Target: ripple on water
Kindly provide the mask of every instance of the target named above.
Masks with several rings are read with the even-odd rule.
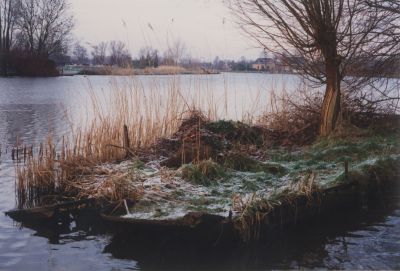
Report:
[[[17,250],[26,246],[28,242],[27,241],[25,238],[24,240],[20,241],[15,241],[12,245],[11,243],[10,249]]]

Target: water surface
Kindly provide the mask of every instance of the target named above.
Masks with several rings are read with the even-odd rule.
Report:
[[[296,76],[256,74],[223,74],[206,76],[148,76],[132,78],[99,76],[87,77],[83,76],[35,79],[27,78],[0,78],[0,143],[1,147],[0,168],[0,270],[94,270],[205,269],[246,270],[278,268],[400,269],[400,197],[395,195],[389,208],[365,210],[355,217],[343,217],[338,221],[318,224],[314,227],[303,229],[299,235],[283,239],[272,247],[263,243],[253,247],[233,247],[219,251],[195,247],[171,249],[167,247],[159,247],[150,251],[138,251],[131,247],[119,243],[117,237],[93,231],[78,229],[72,225],[63,231],[55,232],[46,229],[32,230],[15,223],[2,213],[15,207],[15,166],[11,160],[10,151],[17,141],[27,145],[37,145],[45,139],[50,130],[59,138],[70,131],[64,115],[67,109],[74,117],[79,118],[88,107],[88,98],[87,89],[107,94],[117,86],[122,87],[132,84],[132,80],[143,85],[144,89],[159,85],[161,94],[164,87],[174,80],[178,80],[182,93],[194,93],[200,96],[213,92],[216,100],[223,100],[226,95],[229,99],[229,109],[226,115],[230,118],[240,118],[251,104],[255,107],[254,111],[261,112],[263,108],[268,107],[269,95],[272,89],[278,91],[285,89],[290,92],[295,92],[300,81]],[[224,110],[221,104],[221,115]]]

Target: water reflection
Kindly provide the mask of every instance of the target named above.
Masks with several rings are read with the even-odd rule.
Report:
[[[143,270],[164,269],[197,270],[256,270],[298,268],[365,269],[398,269],[400,265],[400,226],[399,198],[398,194],[386,200],[386,207],[381,206],[370,210],[363,209],[356,212],[342,213],[328,216],[306,224],[300,225],[295,229],[281,234],[253,246],[233,245],[210,247],[199,247],[193,244],[182,245],[178,241],[176,245],[166,242],[154,243],[139,243],[130,242],[127,236],[115,235],[105,251],[118,258],[131,259],[137,260]],[[375,234],[382,231],[382,235]]]
[[[102,237],[104,241],[101,251],[106,255],[111,255],[116,259],[126,260],[142,270],[254,270],[300,268],[361,269],[398,269],[400,265],[400,213],[399,194],[395,193],[386,197],[380,204],[376,203],[375,207],[357,209],[337,213],[313,220],[312,223],[300,224],[295,227],[252,245],[226,242],[222,243],[218,242],[211,246],[202,244],[175,232],[171,234],[159,232],[145,231],[135,234],[122,231],[115,232],[112,228],[106,227],[99,221],[93,223],[93,218],[83,217],[78,221],[68,224],[52,227],[48,225],[23,225],[35,229],[36,235],[47,238],[50,244],[58,245],[65,245],[73,243],[84,243]]]

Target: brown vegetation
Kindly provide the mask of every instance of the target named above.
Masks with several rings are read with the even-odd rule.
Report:
[[[182,67],[176,66],[167,66],[163,65],[156,68],[151,67],[147,67],[143,69],[125,68],[114,66],[93,66],[83,67],[81,74],[90,75],[115,75],[121,76],[144,75],[166,75],[189,74],[205,74],[212,73],[201,69],[187,69]]]
[[[90,123],[74,129],[70,137],[64,137],[58,145],[50,135],[47,143],[38,150],[31,153],[25,164],[18,166],[18,177],[17,190],[20,207],[42,204],[49,195],[60,201],[70,198],[79,199],[93,197],[113,201],[140,197],[141,191],[124,182],[124,173],[110,174],[111,170],[105,170],[100,165],[110,163],[118,163],[128,158],[146,161],[157,160],[167,167],[176,168],[189,163],[197,164],[210,159],[225,167],[241,170],[260,169],[260,165],[251,157],[258,157],[273,146],[296,146],[313,143],[318,135],[319,112],[322,96],[309,96],[306,90],[301,91],[301,103],[283,92],[281,97],[272,94],[270,111],[260,118],[251,117],[245,122],[219,120],[213,102],[208,103],[201,111],[193,109],[198,102],[183,96],[176,82],[172,81],[165,96],[158,95],[158,89],[146,90],[139,84],[133,84],[132,89],[121,89],[116,87],[106,103],[91,90],[93,118]],[[348,110],[350,125],[360,124],[361,128],[366,128],[375,118],[364,118],[364,122],[359,121],[363,115]]]
[[[57,76],[59,75],[59,73],[54,62],[54,61],[47,59],[49,58],[31,56],[20,53],[22,52],[13,51],[10,57],[11,61],[10,65],[15,68],[15,73],[20,76],[39,77],[48,76],[46,77]]]

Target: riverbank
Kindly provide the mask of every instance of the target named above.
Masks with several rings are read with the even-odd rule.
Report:
[[[39,206],[89,200],[94,200],[104,219],[115,224],[168,228],[195,228],[200,225],[216,232],[220,225],[226,225],[233,234],[246,242],[259,239],[267,229],[275,228],[285,224],[295,224],[299,220],[351,207],[354,203],[366,201],[373,190],[390,185],[397,185],[399,174],[400,158],[398,118],[393,118],[392,122],[373,128],[352,130],[333,138],[315,140],[310,143],[299,142],[287,146],[287,140],[277,139],[274,131],[258,126],[232,121],[210,121],[200,113],[194,112],[183,120],[176,132],[168,138],[162,138],[148,148],[135,151],[129,147],[129,136],[123,136],[124,147],[120,147],[126,158],[116,163],[103,163],[95,165],[80,159],[79,166],[72,160],[57,166],[54,161],[53,173],[43,171],[44,175],[35,172],[34,168],[19,173],[18,196],[20,206]],[[58,179],[46,174],[65,175]]]
[[[189,69],[178,66],[163,66],[165,65],[154,68],[150,68],[150,67],[142,69],[129,68],[125,68],[110,66],[80,66],[74,67],[75,72],[68,72],[68,70],[60,69],[60,75],[72,75],[76,74],[85,75],[108,75],[121,76],[144,75],[158,75],[195,74],[218,74],[219,72],[202,68],[193,69]]]

